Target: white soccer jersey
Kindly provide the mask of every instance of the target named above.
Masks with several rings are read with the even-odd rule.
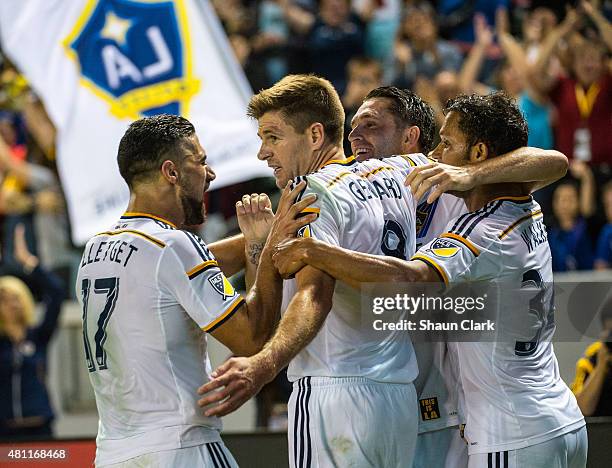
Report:
[[[309,210],[320,213],[318,219],[300,230],[299,235],[313,237],[334,245],[360,252],[408,258],[415,249],[415,203],[409,190],[402,185],[412,163],[401,156],[379,160],[374,160],[358,163],[352,158],[344,162],[331,161],[315,173],[297,178],[296,183],[304,179],[308,185],[302,196],[313,193],[319,197]],[[319,377],[363,377],[382,382],[395,383],[411,383],[417,375],[418,369],[409,334],[402,331],[383,337],[362,322],[360,293],[347,285],[337,281],[334,292],[332,309],[318,334],[290,363],[287,376],[293,381],[306,376]],[[294,291],[294,279],[285,283],[284,294]]]
[[[86,245],[77,279],[77,296],[83,308],[83,338],[90,379],[94,389],[100,419],[97,441],[96,464],[117,463],[146,453],[192,446],[220,440],[220,419],[204,417],[197,403],[197,388],[209,380],[210,364],[206,351],[207,339],[204,331],[210,332],[228,319],[244,302],[220,270],[213,256],[200,238],[153,216],[127,212],[111,229],[92,238]]]
[[[466,435],[470,454],[496,452],[518,449],[540,443],[569,432],[585,424],[573,394],[561,379],[551,340],[554,331],[553,306],[549,301],[540,300],[537,315],[531,307],[518,308],[510,295],[517,293],[506,285],[536,284],[539,292],[552,283],[551,256],[539,206],[531,197],[503,197],[486,204],[482,209],[461,216],[449,222],[445,233],[421,248],[413,258],[426,262],[435,269],[446,283],[482,281],[497,283],[500,296],[496,303],[497,334],[494,342],[469,342],[449,343],[450,350],[457,356],[467,415]],[[505,323],[519,324],[520,329],[502,327]]]
[[[420,416],[419,423],[419,434],[431,431],[435,431],[460,424],[463,418],[461,406],[459,399],[459,385],[458,368],[455,356],[449,353],[445,342],[428,343],[424,342],[413,342],[419,368],[419,374],[414,383],[416,388],[419,399]],[[432,204],[427,203],[427,192],[418,203],[416,214],[417,232],[417,249],[443,234],[448,221],[466,213],[467,208],[463,199],[444,193]]]

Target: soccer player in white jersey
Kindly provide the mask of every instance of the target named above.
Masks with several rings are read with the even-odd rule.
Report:
[[[292,289],[292,297],[274,335],[261,352],[249,358],[233,358],[216,371],[216,379],[201,389],[202,393],[224,386],[221,391],[203,396],[202,403],[222,402],[205,413],[224,415],[243,403],[289,363],[288,377],[295,385],[289,404],[289,452],[291,467],[371,466],[404,467],[411,464],[417,429],[417,397],[412,383],[418,371],[409,336],[402,334],[384,343],[374,334],[362,329],[359,314],[360,296],[354,289],[315,269],[305,268],[285,288],[286,295]],[[410,193],[403,185],[410,163],[400,156],[387,161],[372,161],[362,167],[352,158],[345,158],[342,149],[344,114],[339,97],[328,81],[314,76],[290,76],[252,98],[248,113],[257,119],[262,145],[258,156],[272,168],[279,188],[291,179],[308,182],[304,195],[314,193],[319,198],[310,209],[319,217],[303,229],[300,234],[325,240],[336,245],[376,254],[392,254],[405,258],[415,249],[414,216],[416,206]],[[384,434],[374,429],[385,427]],[[258,272],[267,266],[259,264]]]
[[[455,189],[474,183],[494,183],[504,176],[506,181],[526,182],[539,181],[530,188],[535,190],[540,185],[550,183],[563,176],[567,168],[566,158],[554,152],[548,153],[531,150],[527,152],[514,152],[489,160],[482,164],[459,168],[451,166],[432,164],[430,160],[413,171],[410,180],[418,199],[416,215],[417,248],[442,234],[449,220],[467,212],[463,199],[443,192],[444,188]],[[413,468],[424,468],[436,466],[449,468],[467,466],[467,446],[460,436],[458,413],[458,387],[456,383],[456,370],[444,342],[415,342],[414,347],[419,367],[419,377],[414,381],[419,400],[419,433]],[[383,158],[396,154],[427,153],[432,149],[435,127],[433,111],[428,104],[412,91],[389,87],[381,87],[373,90],[368,94],[352,120],[349,139],[353,153],[360,161],[375,158]],[[432,170],[441,170],[448,179],[434,195],[430,189],[433,184],[427,179],[428,184],[421,184],[422,175]],[[431,411],[420,410],[428,406],[435,408]]]
[[[572,393],[561,379],[551,341],[554,331],[553,306],[545,300],[541,305],[543,314],[535,317],[528,308],[518,309],[511,303],[498,303],[498,318],[511,317],[539,330],[534,341],[532,329],[524,331],[524,336],[510,343],[503,334],[494,342],[453,343],[451,349],[459,363],[459,374],[465,397],[467,425],[465,434],[469,445],[469,467],[521,467],[582,468],[586,466],[587,440],[585,423]],[[345,250],[311,239],[291,239],[278,246],[274,257],[276,265],[284,275],[298,271],[301,265],[315,266],[342,281],[419,282],[505,281],[518,285],[529,281],[542,291],[552,282],[551,259],[541,212],[537,203],[526,192],[522,184],[505,183],[482,186],[466,191],[463,196],[470,212],[450,221],[443,234],[420,249],[410,262],[387,257],[383,258]],[[445,163],[460,166],[477,163],[524,145],[527,140],[527,126],[521,113],[511,100],[500,94],[486,96],[462,96],[447,104],[445,122],[440,132],[441,142],[433,153]]]
[[[249,355],[259,350],[267,338],[279,311],[281,296],[257,291],[271,291],[279,280],[272,268],[263,268],[246,300],[236,292],[221,270],[214,256],[200,238],[180,227],[204,222],[204,193],[215,176],[190,122],[179,116],[161,115],[139,120],[131,124],[120,142],[118,153],[119,170],[129,187],[131,196],[127,212],[108,230],[95,236],[86,244],[75,287],[83,312],[83,344],[100,418],[96,458],[96,466],[235,467],[236,463],[221,441],[219,418],[203,416],[197,404],[197,389],[211,371],[206,349],[207,332],[239,355]],[[263,264],[271,262],[267,250],[260,259]],[[290,210],[300,210],[295,204]]]

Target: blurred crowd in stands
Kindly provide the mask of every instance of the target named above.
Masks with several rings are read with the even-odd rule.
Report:
[[[439,125],[443,119],[441,109],[448,99],[462,93],[486,93],[500,89],[515,97],[529,124],[529,145],[559,149],[572,160],[568,178],[536,195],[546,212],[555,271],[604,269],[612,267],[612,119],[612,89],[610,53],[612,49],[612,2],[576,2],[525,0],[419,1],[403,0],[219,0],[213,2],[237,57],[255,91],[269,86],[288,73],[314,73],[328,78],[340,93],[346,110],[346,127],[368,91],[384,84],[412,89],[434,107]]]
[[[612,269],[612,47],[612,1],[512,0],[211,0],[237,58],[255,92],[291,73],[314,73],[329,79],[341,95],[347,115],[347,136],[350,121],[366,94],[374,88],[388,84],[412,89],[433,107],[439,125],[443,119],[441,110],[448,99],[463,93],[488,93],[499,88],[516,98],[530,126],[529,145],[560,150],[571,159],[568,177],[536,194],[545,211],[555,271]],[[74,271],[80,257],[80,246],[71,245],[69,219],[55,160],[55,130],[42,105],[19,72],[0,53],[0,274],[22,278],[49,307],[39,347],[43,356],[32,364],[32,383],[40,366],[44,367],[44,349],[55,325],[57,297],[72,297]],[[202,233],[208,242],[236,230],[234,203],[243,193],[274,191],[274,182],[257,180],[219,190],[208,195],[209,223]],[[15,312],[0,304],[0,354],[9,349],[4,338],[32,333],[26,312]],[[34,422],[45,425],[50,416],[46,394],[34,398],[40,404],[32,414],[43,416]],[[21,313],[20,328],[7,331],[7,324]],[[9,378],[10,365],[1,365],[1,378]],[[49,290],[36,286],[44,276]],[[0,420],[15,418],[13,413],[2,414]],[[9,303],[5,285],[3,303]]]

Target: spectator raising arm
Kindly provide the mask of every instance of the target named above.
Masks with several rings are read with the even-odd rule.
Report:
[[[590,217],[594,214],[596,205],[595,200],[595,196],[596,190],[594,177],[589,165],[582,161],[576,160],[571,163],[569,170],[572,176],[580,181],[579,202],[579,210],[582,217],[586,219]]]
[[[463,65],[459,75],[459,87],[462,93],[469,94],[473,93],[482,94],[488,94],[489,88],[483,84],[478,82],[477,79],[487,52],[493,41],[493,32],[486,22],[485,18],[481,13],[474,16],[474,28],[476,39]]]
[[[580,5],[580,8],[586,13],[596,26],[599,30],[602,41],[606,44],[608,51],[612,51],[612,25],[601,12],[596,8],[588,1],[583,0]]]
[[[580,19],[575,10],[569,10],[563,22],[551,31],[541,45],[538,56],[534,64],[528,70],[528,76],[535,89],[544,94],[548,93],[552,88],[556,81],[556,77],[549,75],[549,62],[556,48],[560,42],[568,38],[571,33],[575,31],[580,21]]]

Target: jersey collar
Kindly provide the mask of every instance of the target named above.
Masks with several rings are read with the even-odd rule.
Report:
[[[330,160],[325,163],[321,166],[320,166],[319,170],[329,165],[334,164],[339,164],[345,166],[352,165],[355,161],[355,156],[351,156],[343,160],[338,159],[336,160]]]
[[[120,219],[124,219],[145,218],[160,221],[171,226],[175,229],[177,229],[175,224],[163,218],[150,214],[146,213],[134,212],[125,212]]]

